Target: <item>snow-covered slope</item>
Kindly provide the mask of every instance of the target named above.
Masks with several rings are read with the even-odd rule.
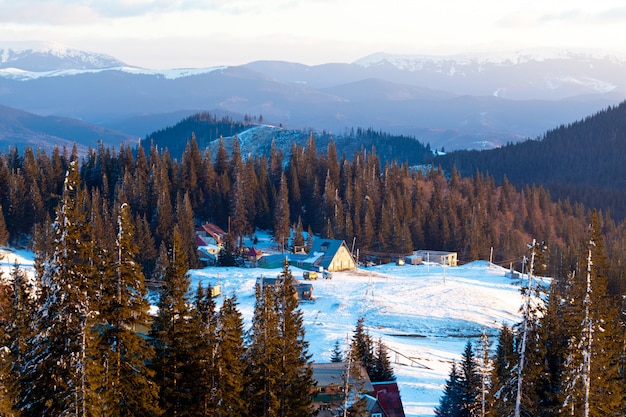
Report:
[[[300,307],[303,313],[306,335],[314,361],[329,362],[336,340],[345,346],[353,334],[358,318],[364,317],[368,332],[376,342],[379,337],[390,349],[390,354],[407,417],[434,417],[434,409],[438,404],[452,361],[459,360],[468,340],[476,341],[485,329],[495,347],[497,332],[502,324],[512,325],[520,321],[519,311],[522,301],[519,282],[506,277],[508,270],[485,261],[476,261],[459,267],[445,267],[434,264],[416,266],[389,264],[360,268],[356,271],[334,272],[332,279],[311,281],[315,300],[301,302]],[[223,296],[237,295],[239,306],[248,327],[254,310],[254,288],[257,276],[276,277],[282,270],[226,268],[208,267],[191,271],[192,288],[196,288],[198,282],[220,284]],[[297,279],[302,280],[302,269],[290,268]],[[260,243],[256,246],[269,248],[264,237],[260,236]],[[216,302],[219,308],[222,301],[220,297]]]
[[[503,324],[512,325],[519,320],[518,311],[522,301],[518,284],[505,276],[506,270],[482,260],[461,266],[444,268],[440,265],[400,266],[390,264],[364,268],[349,272],[335,272],[332,279],[312,281],[315,300],[300,303],[313,361],[329,362],[335,341],[345,345],[352,335],[359,317],[364,317],[367,329],[374,340],[381,339],[389,348],[406,415],[411,416],[433,416],[453,360],[459,360],[467,340],[476,340],[485,328],[494,343],[498,328]],[[223,295],[237,295],[240,310],[249,326],[254,306],[254,286],[257,275],[275,277],[282,270],[223,268],[209,267],[191,272],[192,287],[196,287],[198,282],[215,284],[220,283]],[[301,280],[303,271],[292,267],[293,276]]]

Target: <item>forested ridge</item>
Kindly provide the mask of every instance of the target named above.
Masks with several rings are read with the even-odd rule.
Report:
[[[437,157],[435,163],[448,170],[454,166],[464,175],[472,175],[477,171],[491,175],[499,185],[505,178],[518,187],[528,184],[540,185],[549,190],[553,198],[581,202],[587,206],[609,211],[614,218],[623,220],[626,216],[626,167],[623,156],[626,152],[626,101],[577,122],[548,131],[543,137],[487,151],[460,151]]]
[[[215,150],[220,138],[224,138],[226,150],[233,150],[229,139],[249,129],[263,126],[263,116],[244,116],[243,121],[237,121],[228,116],[219,117],[209,112],[202,112],[190,116],[171,126],[152,133],[145,137],[145,143],[150,143],[161,149],[167,148],[173,158],[179,159],[185,149],[186,142],[194,137],[200,149],[210,148]],[[378,156],[383,162],[396,160],[405,161],[411,164],[421,164],[432,159],[432,152],[429,145],[424,145],[414,137],[402,135],[395,135],[369,128],[353,128],[342,134],[334,134],[324,131],[314,133],[318,152],[324,152],[330,142],[334,142],[336,148],[349,157],[357,150],[376,148]],[[263,137],[258,140],[259,144],[252,149],[247,148],[246,153],[269,156],[272,145],[285,154],[289,154],[291,142],[305,142],[312,132],[308,130],[283,128],[282,126],[265,125],[273,135],[270,140]]]
[[[531,368],[540,374],[525,394],[532,405],[532,394],[552,398],[551,411],[564,402],[566,380],[561,379],[565,363],[573,363],[583,336],[576,332],[586,293],[581,290],[589,241],[594,240],[594,314],[595,325],[606,329],[607,342],[596,355],[607,358],[608,364],[596,359],[595,378],[606,375],[623,390],[624,337],[621,323],[626,227],[601,211],[596,212],[566,200],[554,202],[546,189],[538,186],[515,187],[505,179],[501,185],[483,173],[464,178],[453,168],[448,176],[441,169],[417,170],[396,161],[381,162],[375,147],[341,158],[332,140],[323,153],[318,151],[313,134],[304,146],[293,143],[286,165],[282,153],[273,148],[268,157],[258,154],[244,159],[237,140],[229,154],[221,142],[216,155],[201,150],[192,136],[180,158],[172,158],[168,150],[121,147],[118,151],[100,146],[79,159],[75,151],[55,149],[51,155],[28,148],[20,155],[16,149],[0,156],[0,243],[29,246],[36,252],[37,278],[41,288],[34,306],[25,307],[22,273],[15,266],[7,311],[3,314],[18,318],[4,323],[2,336],[11,347],[4,362],[6,392],[17,393],[8,407],[30,415],[62,415],[93,406],[99,415],[175,415],[185,415],[179,410],[215,406],[208,398],[201,405],[185,377],[201,369],[185,367],[178,358],[198,355],[193,346],[214,342],[215,335],[223,336],[225,355],[242,356],[241,326],[235,299],[227,299],[217,314],[206,289],[198,289],[194,303],[185,303],[186,269],[197,266],[194,225],[209,220],[229,231],[228,245],[236,254],[241,235],[252,235],[257,228],[271,230],[276,241],[290,245],[290,228],[299,236],[304,229],[324,237],[352,241],[362,256],[386,259],[424,248],[458,251],[461,260],[488,259],[493,248],[493,261],[507,266],[528,256],[527,244],[535,239],[549,248],[540,263],[554,283],[542,321],[529,316],[531,334],[528,351],[536,353],[535,363],[550,361],[550,367]],[[242,415],[239,407],[246,407],[248,415],[265,415],[268,405],[281,400],[283,409],[298,409],[308,416],[308,357],[298,311],[258,295],[255,315],[273,311],[274,315],[254,318],[252,340],[262,340],[270,329],[279,332],[285,320],[291,323],[288,351],[297,353],[282,385],[270,385],[281,393],[280,399],[268,394],[268,385],[278,382],[258,373],[256,362],[275,363],[274,350],[246,347],[245,354],[259,353],[217,379],[220,395],[243,391],[246,403],[237,396],[222,415]],[[160,313],[151,326],[152,345],[132,331],[147,315],[145,280],[161,281]],[[624,410],[623,394],[607,384],[593,388],[614,395],[611,410]],[[231,375],[251,375],[248,385],[232,387]],[[114,379],[130,369],[129,388],[120,388],[121,381]],[[540,350],[553,348],[557,343],[561,349],[551,357]],[[504,375],[516,366],[516,355],[505,366]],[[519,344],[520,331],[511,338],[514,352]],[[544,332],[559,339],[542,342]],[[198,340],[167,350],[196,336]],[[298,388],[295,393],[282,392],[288,387]],[[494,405],[506,400],[494,395]],[[568,375],[576,375],[577,364]]]

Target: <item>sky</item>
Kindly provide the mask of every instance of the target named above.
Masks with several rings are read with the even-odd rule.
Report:
[[[621,0],[553,0],[549,1],[493,0],[384,0],[83,0],[0,0],[0,43],[10,41],[41,41],[56,42],[74,48],[111,55],[131,65],[154,69],[211,67],[225,65],[239,65],[258,60],[280,60],[312,65],[334,62],[351,62],[374,53],[445,55],[473,52],[495,52],[544,47],[576,49],[600,49],[625,56],[626,4]]]

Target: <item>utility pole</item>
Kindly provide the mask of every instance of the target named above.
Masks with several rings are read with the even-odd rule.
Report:
[[[531,294],[533,269],[534,267],[534,261],[536,249],[536,240],[533,238],[529,273],[528,274],[528,289],[525,295],[525,303],[523,317],[523,329],[522,340],[520,350],[520,361],[518,367],[518,378],[516,402],[514,417],[520,417],[521,413],[521,403],[523,379],[523,373],[525,358],[525,353],[528,329],[528,324],[530,312]]]
[[[595,242],[591,239],[590,243],[590,247],[588,250],[587,267],[586,290],[585,298],[584,302],[585,306],[585,319],[584,328],[586,341],[586,345],[584,350],[583,367],[582,377],[585,394],[584,412],[582,417],[589,417],[590,406],[589,402],[590,392],[590,380],[591,358],[593,335],[593,321],[590,316],[590,297],[592,289],[591,288],[591,268],[592,264],[591,246],[595,246]]]

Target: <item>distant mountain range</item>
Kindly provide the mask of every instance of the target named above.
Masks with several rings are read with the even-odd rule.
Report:
[[[85,152],[89,147],[96,148],[100,142],[107,147],[119,148],[122,142],[129,144],[138,142],[138,138],[125,133],[109,129],[93,124],[74,119],[55,116],[41,116],[20,110],[0,105],[0,144],[6,144],[0,152],[7,151],[9,147],[16,147],[22,150],[27,146],[36,149],[40,148],[48,151],[54,147],[65,148],[70,152],[75,142],[81,154]]]
[[[269,123],[287,128],[330,132],[339,135],[357,127],[371,128],[393,134],[412,136],[436,149],[487,149],[537,136],[561,124],[577,120],[626,99],[626,59],[606,53],[591,51],[520,51],[506,55],[438,56],[408,56],[376,54],[349,64],[329,64],[313,66],[273,61],[259,61],[240,66],[159,71],[138,68],[106,55],[79,51],[55,44],[4,44],[0,42],[0,104],[39,115],[78,119],[102,129],[122,130],[122,137],[141,137],[174,124],[189,115],[203,110],[218,114],[261,115]],[[59,136],[68,141],[80,140],[71,131]],[[0,134],[0,144],[16,140]]]

